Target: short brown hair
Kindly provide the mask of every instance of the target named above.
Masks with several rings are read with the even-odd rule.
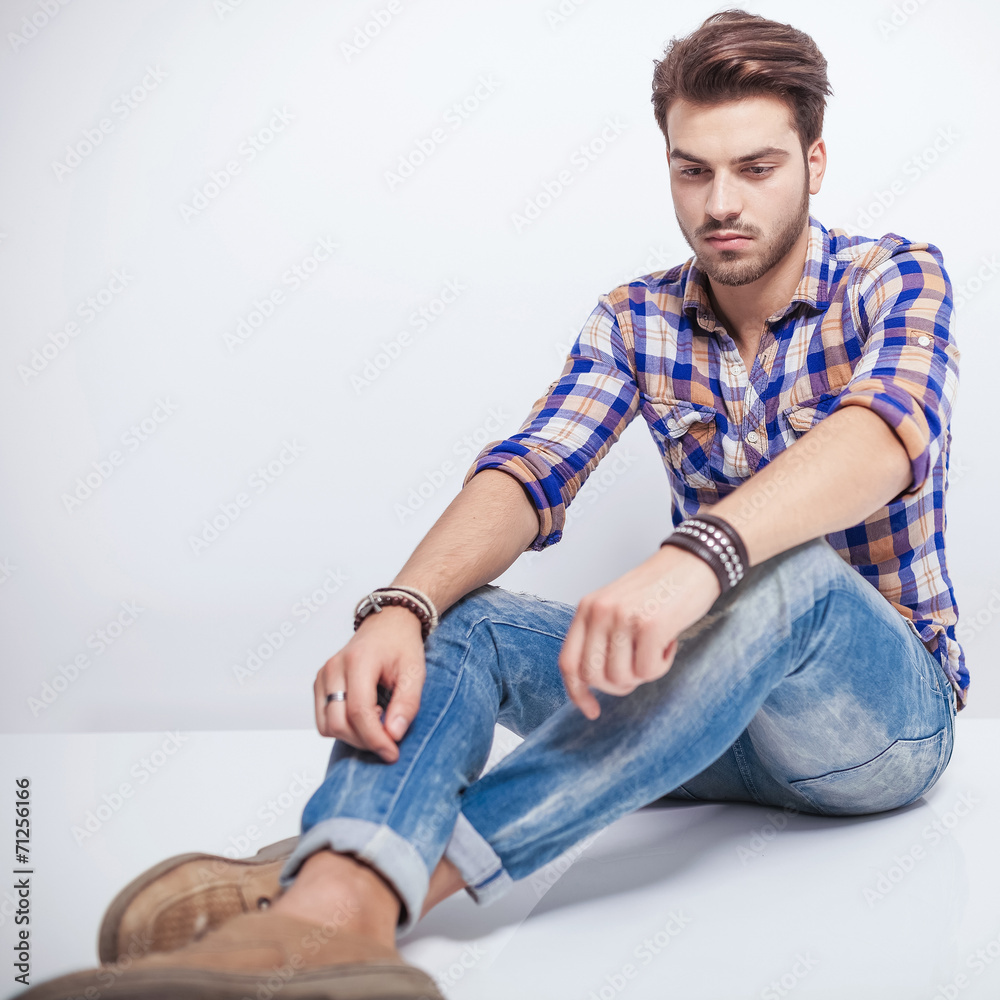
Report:
[[[711,105],[753,96],[770,95],[784,100],[791,110],[793,124],[805,155],[810,144],[821,136],[826,94],[833,94],[826,74],[827,62],[810,36],[790,26],[738,9],[730,9],[710,16],[691,35],[670,41],[661,60],[654,60],[652,102],[657,123],[669,143],[665,116],[672,101],[683,99],[698,105]]]

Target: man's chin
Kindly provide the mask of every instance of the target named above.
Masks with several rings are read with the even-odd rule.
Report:
[[[737,287],[752,283],[762,277],[764,273],[750,261],[740,258],[738,251],[724,251],[733,255],[730,261],[718,260],[707,263],[697,256],[696,261],[699,268],[713,283],[726,286]]]

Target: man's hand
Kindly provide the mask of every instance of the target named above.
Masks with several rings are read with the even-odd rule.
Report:
[[[322,735],[342,740],[355,747],[378,753],[386,763],[396,762],[399,754],[396,742],[402,738],[417,712],[426,673],[420,620],[408,609],[390,606],[367,615],[349,642],[321,668],[314,683],[315,708],[317,728]],[[385,726],[382,722],[377,689],[380,683],[393,692],[385,711]],[[346,700],[327,703],[327,694],[340,690],[347,691]]]
[[[653,556],[612,583],[582,598],[563,644],[558,663],[568,695],[590,720],[598,718],[601,707],[587,686],[614,695],[626,695],[641,684],[662,677],[672,666],[679,634],[703,617],[721,593],[720,583],[707,563],[692,553],[673,545],[660,548]]]

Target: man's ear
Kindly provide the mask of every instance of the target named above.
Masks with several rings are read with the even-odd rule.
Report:
[[[824,140],[821,136],[810,146],[806,161],[809,174],[809,190],[812,195],[819,194],[827,165],[827,153]]]

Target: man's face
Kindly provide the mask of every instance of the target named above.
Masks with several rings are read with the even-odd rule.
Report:
[[[809,215],[809,194],[818,192],[826,157],[821,139],[813,144],[809,168],[805,163],[799,138],[792,126],[790,108],[776,97],[758,96],[711,106],[699,106],[680,99],[671,105],[667,115],[668,155],[671,191],[678,223],[701,268],[715,284],[738,286],[749,284],[765,276],[788,254],[803,233]]]

